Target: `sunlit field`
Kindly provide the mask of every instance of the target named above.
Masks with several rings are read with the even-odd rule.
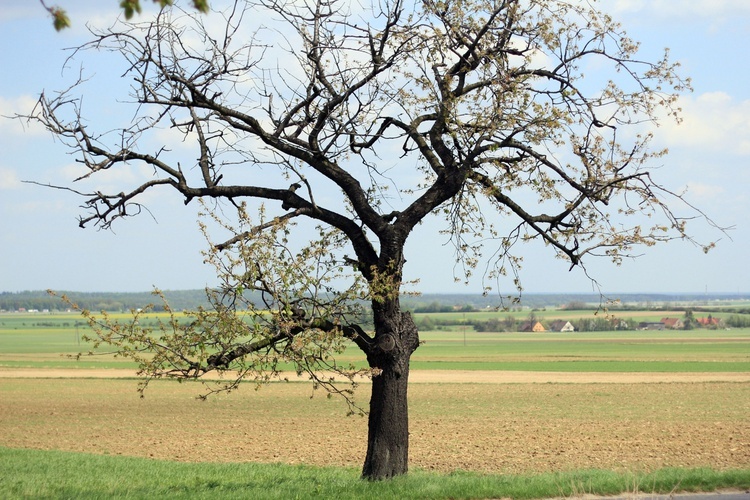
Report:
[[[645,474],[662,469],[736,471],[750,477],[750,329],[568,333],[480,333],[461,326],[445,330],[421,332],[424,343],[413,356],[410,394],[411,468],[418,473],[508,475],[574,474],[593,470],[616,474]],[[257,390],[254,384],[241,385],[238,391],[199,401],[196,396],[205,392],[198,382],[155,381],[141,400],[137,392],[132,363],[109,355],[74,357],[90,348],[81,338],[88,331],[76,314],[42,315],[3,314],[0,320],[0,446],[10,450],[54,450],[114,457],[127,456],[183,463],[284,464],[259,474],[289,474],[308,485],[307,473],[286,466],[334,467],[318,474],[343,474],[354,481],[365,453],[366,417],[346,417],[347,405],[337,397],[329,398],[306,382],[274,382]],[[608,490],[557,477],[554,488],[569,494]],[[366,409],[369,385],[365,380],[356,391],[356,402]],[[343,357],[362,362],[353,346]],[[517,493],[518,498],[535,498],[548,493]],[[654,491],[634,483],[624,490]],[[60,463],[74,463],[73,455],[60,455]],[[195,493],[206,485],[196,483],[185,490]],[[20,468],[24,455],[6,463]],[[216,484],[235,484],[226,478]]]
[[[698,329],[686,331],[640,331],[552,333],[480,333],[465,325],[439,331],[424,331],[420,333],[423,343],[413,356],[411,365],[413,370],[481,370],[615,372],[750,372],[750,329]],[[80,339],[90,331],[77,314],[1,314],[0,319],[0,368],[135,368],[132,362],[106,354],[105,348],[95,356],[76,357],[78,353],[88,353],[92,347]],[[352,362],[364,366],[364,358],[353,345],[340,357],[341,361]],[[489,313],[447,313],[428,315],[434,318],[487,318]],[[146,326],[168,318],[166,314],[151,314],[140,322]],[[111,316],[126,321],[132,316],[126,313],[118,313]],[[560,318],[560,311],[550,311],[549,317]],[[670,312],[658,311],[657,317],[669,316]],[[591,312],[575,311],[576,318]],[[646,312],[637,312],[639,321]],[[683,313],[675,312],[672,317]]]

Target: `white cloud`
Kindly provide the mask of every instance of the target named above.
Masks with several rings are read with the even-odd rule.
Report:
[[[45,129],[37,123],[14,118],[17,115],[27,115],[31,113],[38,100],[37,98],[30,95],[22,95],[14,98],[7,98],[0,96],[0,133],[6,141],[11,136],[27,137],[32,135],[37,136],[45,133]]]
[[[134,165],[119,164],[113,168],[99,172],[86,179],[81,179],[78,183],[85,189],[92,189],[105,191],[108,186],[121,186],[112,188],[122,190],[124,186],[131,186],[142,183],[153,178],[153,169],[144,164]],[[89,172],[88,168],[78,163],[71,163],[61,167],[60,172],[63,182],[69,182],[84,175]]]
[[[677,146],[704,150],[712,150],[719,154],[732,154],[746,156],[750,155],[750,100],[738,101],[725,92],[710,92],[695,96],[682,96],[678,105],[682,108],[683,123],[677,125],[673,120],[663,119],[661,128],[656,132],[659,142],[668,147]]]
[[[107,170],[98,172],[88,178],[73,182],[73,180],[86,174],[89,170],[84,166],[77,163],[70,163],[56,170],[52,184],[67,187],[83,193],[93,193],[99,191],[106,194],[115,194],[132,190],[146,182],[155,179],[154,169],[144,164],[120,164]],[[154,206],[158,204],[171,203],[170,198],[180,199],[179,195],[166,187],[154,187],[137,196],[137,202],[147,206]],[[169,196],[164,197],[167,192]]]
[[[47,199],[31,200],[16,204],[12,206],[10,213],[15,214],[23,214],[27,216],[31,214],[55,214],[59,216],[61,214],[75,214],[75,205],[67,202],[68,201],[58,198],[56,199]],[[47,189],[39,187],[38,189]]]
[[[673,0],[615,0],[615,2],[603,1],[599,7],[614,15],[615,19],[621,21],[628,30],[635,26],[640,26],[653,36],[655,30],[671,31],[674,36],[702,36],[725,38],[729,32],[744,37],[750,30],[750,3],[746,0],[687,0],[680,2]],[[670,41],[667,46],[674,47],[674,42]]]
[[[11,22],[20,19],[24,19],[38,16],[46,13],[40,4],[33,2],[15,2],[15,5],[3,5],[0,9],[0,23]]]
[[[11,169],[5,168],[0,167],[0,190],[12,190],[20,188],[21,184],[21,181],[16,171]]]
[[[724,195],[725,191],[723,187],[719,186],[694,182],[689,182],[687,186],[687,193],[691,200],[701,201],[714,200]]]
[[[662,17],[668,17],[673,19],[677,17],[683,18],[692,17],[699,19],[713,19],[750,14],[750,3],[746,0],[685,0],[679,3],[672,0],[615,0],[613,10],[619,13],[637,13],[655,15]]]

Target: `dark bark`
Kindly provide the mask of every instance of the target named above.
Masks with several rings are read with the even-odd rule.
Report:
[[[368,427],[368,446],[362,474],[363,479],[382,480],[407,473],[409,440],[407,393],[410,357],[419,344],[417,328],[410,314],[400,312],[397,300],[384,307],[382,303],[375,306],[376,345],[367,356],[370,367],[380,371],[373,378]]]
[[[408,473],[408,453],[409,441],[407,396],[408,376],[408,356],[403,356],[394,364],[403,366],[403,370],[398,370],[391,366],[384,368],[381,374],[373,378],[368,427],[368,446],[362,473],[363,478],[374,480],[386,479]]]

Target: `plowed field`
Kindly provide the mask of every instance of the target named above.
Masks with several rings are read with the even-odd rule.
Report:
[[[666,466],[732,468],[750,466],[750,374],[606,374],[577,380],[529,374],[503,378],[501,373],[491,380],[480,374],[451,376],[414,370],[410,390],[411,466],[448,472],[457,469],[507,473],[594,468],[647,470]],[[233,394],[216,396],[204,402],[195,399],[202,387],[192,383],[157,382],[147,392],[145,400],[138,397],[135,380],[94,378],[97,372],[80,372],[88,378],[33,378],[33,373],[0,371],[0,446],[67,450],[151,457],[168,460],[237,462],[248,461],[343,465],[359,467],[365,453],[366,417],[345,417],[346,405],[339,399],[313,393],[306,383],[275,383],[256,391],[249,384]],[[362,384],[357,398],[366,404],[369,386]],[[43,376],[70,376],[44,370]]]

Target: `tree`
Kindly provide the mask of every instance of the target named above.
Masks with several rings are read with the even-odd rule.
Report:
[[[78,50],[110,50],[127,60],[135,118],[105,134],[95,133],[73,88],[51,97],[43,94],[31,119],[38,120],[75,152],[90,178],[131,163],[147,165],[153,176],[126,190],[86,192],[58,185],[86,197],[80,225],[108,228],[116,221],[142,212],[142,194],[162,189],[174,190],[188,203],[197,198],[238,207],[240,226],[225,225],[231,234],[207,252],[225,282],[212,298],[215,311],[203,310],[191,325],[166,324],[159,340],[135,326],[103,328],[103,339],[129,355],[147,349],[156,351],[155,361],[141,365],[147,376],[195,377],[232,368],[256,381],[268,379],[281,359],[291,359],[301,372],[317,373],[320,368],[340,369],[328,358],[349,341],[362,351],[372,371],[368,442],[362,477],[378,480],[406,473],[408,457],[407,389],[410,357],[420,344],[416,322],[400,307],[406,243],[414,228],[432,214],[442,217],[455,249],[458,278],[468,280],[479,264],[488,268],[481,278],[488,290],[508,277],[520,290],[518,242],[540,241],[572,268],[595,256],[619,262],[636,248],[672,239],[689,239],[686,220],[705,216],[676,193],[656,182],[649,167],[666,152],[653,149],[647,126],[661,118],[678,119],[677,94],[690,88],[667,56],[651,62],[637,58],[638,45],[609,17],[588,4],[555,0],[383,1],[363,5],[332,1],[237,0],[221,13],[222,29],[210,29],[201,18],[174,8],[162,11],[153,23],[121,24],[93,34],[93,40]],[[197,159],[188,169],[185,158],[153,137],[164,129],[176,130]],[[371,310],[375,333],[368,333],[355,320],[363,298]],[[291,232],[315,227],[309,244],[302,245]],[[241,320],[241,308],[248,308],[250,319]],[[342,295],[334,289],[347,278]],[[263,299],[248,299],[252,289]],[[260,208],[257,220],[248,213]]]
[[[683,319],[683,323],[682,330],[692,330],[695,326],[697,322],[694,317],[692,309],[686,309],[684,315]]]
[[[518,322],[515,317],[511,316],[512,315],[508,315],[504,318],[503,322],[503,331],[508,332],[516,332],[518,327]]]

